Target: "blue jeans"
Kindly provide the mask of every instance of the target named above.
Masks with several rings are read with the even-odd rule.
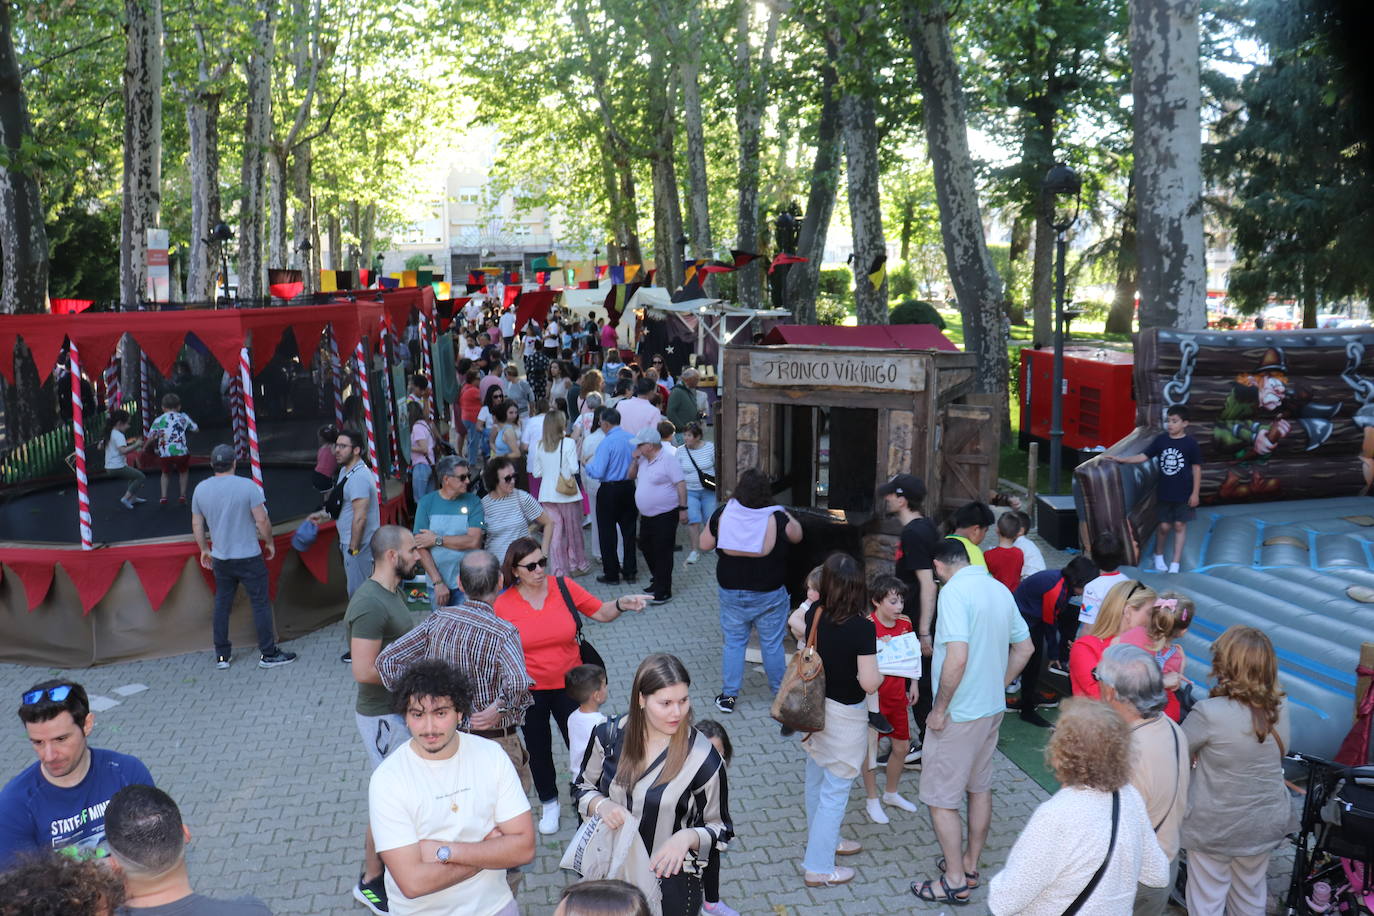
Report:
[[[472,473],[479,474],[483,466],[487,453],[485,430],[479,430],[475,421],[462,420],[466,432],[467,442],[467,457]]]
[[[717,506],[717,493],[703,488],[694,490],[688,487],[687,492],[687,499],[689,524],[706,524]]]
[[[839,841],[840,829],[849,797],[852,778],[844,779],[834,775],[819,765],[808,754],[805,773],[805,798],[808,826],[808,836],[803,865],[807,872],[830,875],[835,869],[835,851]]]
[[[417,503],[424,496],[434,489],[432,485],[433,469],[431,465],[421,462],[412,465],[412,496]]]
[[[267,657],[276,653],[272,607],[269,599],[268,572],[264,558],[260,555],[254,557],[212,560],[215,585],[213,624],[213,637],[217,655],[228,656],[232,648],[228,631],[230,614],[238,585],[242,584],[250,599],[260,652]]]
[[[771,690],[776,693],[781,684],[786,665],[783,645],[790,608],[789,595],[784,587],[765,592],[718,588],[720,620],[723,636],[722,671],[722,695],[736,698],[740,692],[744,669],[744,657],[751,626],[758,631],[765,670]]]

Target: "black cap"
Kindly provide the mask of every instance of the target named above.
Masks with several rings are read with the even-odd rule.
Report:
[[[893,494],[905,497],[909,503],[914,503],[924,498],[927,492],[927,488],[921,478],[910,474],[897,474],[878,488],[878,495],[883,496]]]

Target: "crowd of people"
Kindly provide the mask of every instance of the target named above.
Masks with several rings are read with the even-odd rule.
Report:
[[[787,689],[789,638],[814,650],[824,673],[824,725],[799,737],[806,822],[799,874],[815,890],[858,880],[862,844],[842,833],[854,779],[865,782],[864,816],[885,825],[889,810],[927,811],[941,857],[910,889],[928,904],[966,906],[983,884],[983,858],[993,819],[994,756],[1004,715],[1048,728],[1040,709],[1062,705],[1046,757],[1062,788],[1032,813],[1001,870],[985,882],[993,914],[1161,914],[1185,858],[1190,915],[1263,914],[1268,860],[1290,826],[1282,764],[1289,733],[1273,648],[1262,631],[1233,626],[1214,643],[1209,696],[1189,678],[1178,642],[1196,611],[1190,599],[1125,577],[1121,540],[1105,533],[1060,569],[1048,568],[1024,514],[969,502],[940,526],[925,514],[925,482],[901,473],[878,488],[884,506],[900,527],[892,572],[870,578],[860,558],[833,552],[807,577],[807,599],[792,607],[787,569],[805,534],[760,469],[744,468],[726,502],[716,504],[716,460],[694,371],[620,365],[600,331],[555,319],[525,335],[523,367],[513,361],[517,335],[483,330],[480,309],[456,364],[464,383],[450,418],[433,417],[423,376],[409,385],[414,525],[380,524],[376,479],[357,428],[321,429],[318,523],[336,521],[347,592],[345,661],[356,685],[355,722],[368,764],[368,813],[354,898],[375,913],[517,915],[523,877],[540,837],[567,832],[567,866],[587,880],[569,883],[556,912],[738,916],[721,895],[721,855],[737,832],[729,808],[730,736],[720,722],[694,718],[688,669],[676,655],[653,651],[638,664],[621,715],[608,715],[608,667],[585,632],[672,600],[675,569],[714,555],[721,643],[717,712],[731,716],[742,701],[748,641],[756,635],[769,693]],[[58,678],[26,690],[18,713],[39,759],[0,792],[0,911],[91,913],[267,913],[261,900],[212,901],[194,894],[185,866],[186,829],[176,805],[140,760],[88,745],[94,717],[82,685]],[[232,665],[227,619],[239,583],[249,594],[264,669],[296,659],[276,645],[266,568],[275,548],[261,491],[237,474],[232,445],[211,451],[212,475],[191,494],[192,530],[217,587],[213,629],[215,666]],[[638,585],[641,557],[648,586],[603,599],[576,581],[600,564],[599,585]],[[423,581],[433,611],[413,626],[407,585]],[[562,357],[599,351],[611,378]],[[903,773],[919,768],[918,805],[901,792]],[[563,761],[573,785],[558,784]]]

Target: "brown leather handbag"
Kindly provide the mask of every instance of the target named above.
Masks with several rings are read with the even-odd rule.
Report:
[[[798,732],[811,733],[821,731],[825,724],[825,677],[822,661],[815,647],[816,633],[822,609],[816,607],[805,645],[792,655],[769,714],[784,726]]]

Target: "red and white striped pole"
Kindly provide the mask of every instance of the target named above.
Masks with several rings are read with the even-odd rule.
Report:
[[[370,385],[363,341],[360,339],[355,348],[355,357],[364,417],[368,459],[376,480],[379,502],[382,497],[382,477],[381,470],[378,466],[378,460],[372,407],[370,397]]]
[[[80,536],[82,550],[93,549],[88,477],[86,468],[83,407],[81,385],[81,370],[77,345],[74,340],[69,342],[70,373],[72,388],[72,421],[73,425]]]
[[[239,362],[239,378],[242,391],[251,474],[253,481],[263,491],[263,481],[259,449],[259,442],[255,411],[250,363],[249,349],[245,346],[240,349]]]
[[[402,460],[399,450],[399,420],[397,416],[397,397],[394,385],[394,376],[391,370],[394,363],[395,335],[391,332],[389,320],[384,319],[381,332],[384,360],[384,366],[386,370],[386,386],[389,420],[388,431],[391,476],[400,476]]]
[[[331,357],[330,361],[336,428],[342,429],[344,425],[343,368],[337,338],[331,325],[329,329],[329,340]]]
[[[247,437],[247,426],[243,408],[242,387],[238,371],[232,371],[230,378],[228,394],[229,396],[236,456],[238,460],[245,460],[249,457]]]
[[[112,357],[110,363],[103,372],[103,383],[106,411],[117,409],[120,405],[121,395],[120,388],[119,369],[116,361],[118,357]]]
[[[426,393],[426,415],[431,418],[436,418],[436,404],[431,341],[431,330],[437,330],[437,323],[432,325],[422,310],[419,314],[419,328],[421,336],[421,348],[423,372],[430,383]]]
[[[145,437],[149,435],[153,419],[152,415],[153,411],[150,363],[146,354],[140,351],[141,387],[140,412],[141,413],[143,434]]]

